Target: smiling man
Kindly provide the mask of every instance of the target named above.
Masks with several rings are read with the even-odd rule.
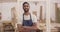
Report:
[[[28,32],[34,32],[34,29],[37,28],[37,20],[36,16],[29,12],[30,6],[28,2],[24,2],[23,4],[23,8],[24,12],[21,16],[20,14],[20,21],[18,21],[17,25],[20,30],[22,28],[25,29],[23,28],[28,29],[32,29]]]

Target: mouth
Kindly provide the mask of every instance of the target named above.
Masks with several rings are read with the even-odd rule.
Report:
[[[24,9],[27,11],[29,9]]]
[[[26,13],[27,12],[28,12],[29,9],[24,9]]]

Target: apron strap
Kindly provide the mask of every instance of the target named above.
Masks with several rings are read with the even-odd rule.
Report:
[[[30,20],[32,20],[31,15],[30,13]],[[24,13],[23,15],[23,21],[24,19]]]
[[[30,20],[32,20],[31,13],[30,15]]]
[[[23,21],[24,19],[24,13],[23,15]]]

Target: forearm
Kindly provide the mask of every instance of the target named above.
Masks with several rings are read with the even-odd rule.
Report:
[[[19,29],[23,29],[28,28],[29,29],[33,28],[37,28],[36,22],[35,24],[34,22],[32,26],[22,26],[21,24],[17,24],[18,28]]]
[[[21,24],[17,24],[17,27],[22,27],[22,25]]]
[[[17,24],[17,26],[18,30],[22,29],[22,25],[21,24]]]
[[[34,22],[32,26],[23,26],[23,28],[29,28],[30,29],[37,28],[37,24],[35,23]]]
[[[37,27],[37,24],[35,23],[33,23],[32,27]]]

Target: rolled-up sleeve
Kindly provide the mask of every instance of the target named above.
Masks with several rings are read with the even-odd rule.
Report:
[[[33,19],[33,23],[37,23],[37,18],[34,14]]]

